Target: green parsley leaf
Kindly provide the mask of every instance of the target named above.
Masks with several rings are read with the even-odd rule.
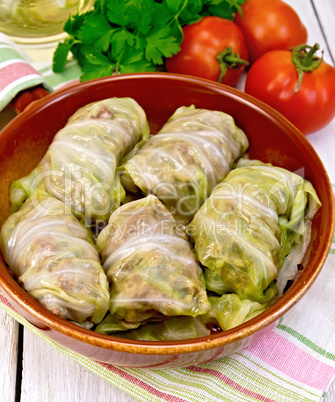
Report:
[[[108,22],[117,26],[128,27],[126,26],[132,22],[129,19],[128,14],[129,8],[133,7],[130,2],[119,0],[115,0],[112,2],[108,2],[107,5],[107,10],[106,15]]]
[[[202,13],[204,15],[212,15],[232,20],[234,19],[234,16],[237,11],[241,12],[241,6],[246,0],[209,0],[205,6]]]
[[[108,58],[101,53],[97,51],[93,51],[85,53],[85,62],[82,71],[83,73],[81,77],[80,76],[81,81],[85,81],[96,78],[99,78],[111,75],[115,72],[116,67],[114,63],[113,65]]]
[[[133,7],[130,7],[128,13],[129,17],[132,22],[131,27],[136,35],[140,35],[145,36],[149,31],[152,25],[153,19],[154,9],[155,9],[152,5],[152,0],[139,0],[134,2]]]
[[[147,61],[144,57],[142,49],[135,49],[127,48],[123,54],[119,62],[119,69],[120,73],[131,73],[139,71],[146,72],[150,72],[155,71],[155,65]]]
[[[103,16],[91,14],[86,17],[85,23],[77,31],[77,36],[78,40],[88,44],[92,44],[104,37],[105,39],[110,41],[111,36],[115,30],[106,20]],[[101,42],[104,43],[104,41]]]
[[[87,63],[82,69],[83,74],[80,77],[80,81],[82,82],[108,76],[113,75],[114,71],[114,67],[110,64],[109,67],[101,65],[97,65],[89,64]]]
[[[189,2],[188,0],[165,0],[164,3],[167,8],[174,14],[172,15],[178,15],[181,11]],[[200,3],[202,2],[200,1],[199,1]]]
[[[81,15],[77,14],[70,17],[64,26],[64,30],[70,36],[57,46],[53,58],[53,71],[58,72],[63,72],[70,52],[82,68],[82,81],[114,74],[147,71],[153,71],[164,68],[164,58],[170,57],[179,52],[183,36],[182,26],[199,21],[204,15],[215,15],[226,18],[233,19],[235,13],[240,10],[240,5],[246,0],[102,0],[96,0],[92,10]]]
[[[180,49],[180,47],[176,40],[176,38],[170,35],[171,29],[167,26],[166,26],[157,30],[152,30],[146,38],[147,44],[145,51],[145,55],[147,60],[152,62],[158,65],[163,64],[163,60],[162,56],[169,57],[177,53]]]
[[[120,28],[116,30],[116,31],[113,35],[111,39],[112,39],[112,55],[117,59],[119,52],[120,54],[122,50],[127,47],[131,47],[135,46],[136,42],[136,37],[134,34],[123,28]]]
[[[67,59],[67,57],[71,49],[72,45],[72,39],[67,39],[62,43],[60,43],[55,51],[53,58],[53,71],[57,73],[64,71],[65,66]]]
[[[70,35],[76,35],[76,33],[79,29],[84,23],[86,18],[91,12],[88,12],[88,13],[80,15],[78,14],[71,16],[69,18],[65,24],[64,27],[64,31],[68,33]]]
[[[183,25],[187,25],[200,21],[203,15],[202,13],[204,9],[204,5],[205,1],[197,0],[192,0],[187,2],[186,7],[184,7],[181,11],[179,19],[182,26]]]

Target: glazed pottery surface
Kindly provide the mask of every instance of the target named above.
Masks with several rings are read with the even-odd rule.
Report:
[[[25,292],[11,275],[2,258],[0,262],[0,289],[21,315],[55,341],[71,350],[100,361],[128,367],[179,367],[206,362],[231,353],[253,341],[275,325],[283,314],[294,306],[308,290],[317,277],[327,257],[332,240],[334,224],[334,210],[332,189],[325,169],[317,154],[306,138],[290,123],[272,108],[237,90],[217,83],[185,76],[163,73],[145,73],[109,77],[71,86],[35,102],[13,120],[0,134],[0,227],[10,214],[9,195],[9,186],[12,181],[29,173],[40,161],[57,131],[65,125],[69,116],[79,108],[91,102],[111,97],[132,97],[145,109],[152,133],[156,133],[177,107],[194,105],[199,108],[220,110],[233,116],[238,126],[246,132],[250,142],[249,157],[271,163],[297,173],[312,182],[322,203],[313,222],[311,241],[299,273],[286,293],[275,303],[260,315],[234,329],[193,340],[168,342],[154,342],[132,341],[95,333],[60,318],[47,310]]]

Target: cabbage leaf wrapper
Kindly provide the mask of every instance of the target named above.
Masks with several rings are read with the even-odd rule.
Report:
[[[123,320],[121,320],[113,316],[110,313],[96,326],[95,331],[99,333],[106,334],[112,334],[119,331],[126,331],[138,328],[141,324],[142,323],[137,322],[133,323],[129,323]]]
[[[260,303],[246,299],[240,299],[234,292],[220,296],[209,296],[209,301],[211,302],[212,306],[211,310],[206,314],[200,317],[202,322],[209,326],[209,324],[218,325],[224,331],[231,329],[238,326],[256,316],[266,309],[268,303]]]
[[[206,326],[206,324],[201,321],[199,317],[181,316],[177,317],[173,317],[157,322],[150,322],[136,329],[121,332],[109,332],[107,326],[105,327],[99,325],[95,331],[98,332],[115,336],[127,339],[147,341],[175,341],[199,338],[202,337],[209,336],[211,332]]]
[[[142,148],[124,164],[124,173],[121,177],[122,184],[129,191],[135,192],[139,190],[145,194],[155,194],[171,212],[176,220],[188,224],[212,190],[228,173],[234,161],[242,155],[248,146],[248,140],[243,131],[236,126],[233,117],[223,112],[196,108],[193,104],[191,107],[179,107],[158,133],[150,138]]]
[[[139,323],[130,324],[116,318],[110,314],[96,327],[95,331],[100,333],[128,339],[148,341],[168,341],[192,339],[207,336],[211,334],[211,328],[216,328],[215,333],[220,329],[224,331],[238,326],[256,316],[266,309],[267,305],[266,303],[261,304],[247,299],[242,300],[235,294],[225,294],[221,296],[209,296],[208,298],[212,305],[211,309],[208,313],[194,317],[177,316],[165,319],[159,322],[149,322],[142,325]]]
[[[92,239],[92,235],[74,216],[69,208],[62,202],[52,197],[34,193],[24,204],[19,211],[11,214],[2,227],[0,238],[1,251],[11,271],[23,288],[33,297],[49,310],[65,319],[81,323],[87,321],[98,323],[103,319],[109,308],[110,298],[108,281]]]
[[[179,315],[194,316],[206,313],[210,308],[203,280],[203,273],[187,240],[185,234],[178,226],[170,213],[154,194],[138,200],[130,202],[118,208],[111,216],[108,224],[100,233],[97,239],[97,247],[110,284],[111,303],[110,308],[111,314],[117,318],[132,323],[161,319],[165,316],[175,316]]]
[[[77,217],[84,216],[88,223],[100,221],[106,223],[112,211],[118,207],[125,196],[125,191],[121,184],[117,169],[124,157],[133,152],[149,137],[149,128],[145,113],[135,100],[128,98],[111,98],[89,104],[76,111],[69,119],[65,127],[60,130],[54,138],[41,162],[29,175],[13,182],[10,189],[10,199],[13,211],[17,211],[28,197],[37,189],[42,189],[48,194],[66,203]]]
[[[128,339],[150,341],[169,341],[191,339],[207,336],[211,334],[211,329],[215,329],[215,332],[228,330],[238,326],[256,316],[266,309],[267,303],[260,304],[260,303],[246,299],[242,300],[235,294],[225,294],[221,296],[209,296],[208,298],[212,305],[211,310],[206,314],[195,317],[189,317],[181,316],[168,318],[158,322],[149,322],[142,325],[139,323],[127,323],[118,319],[110,314],[96,327],[95,331],[100,333]]]
[[[236,294],[242,299],[248,299],[262,303],[281,296],[288,281],[295,277],[310,240],[311,222],[321,203],[311,183],[300,176],[287,170],[257,161],[240,160],[236,167],[213,191],[211,195],[195,216],[187,230],[194,243],[194,250],[199,260],[204,267],[207,289],[215,292],[220,295],[231,292]]]

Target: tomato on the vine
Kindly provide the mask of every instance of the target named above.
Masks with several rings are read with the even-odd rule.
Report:
[[[281,113],[306,135],[319,130],[331,122],[335,115],[335,68],[315,55],[320,45],[316,44],[314,46],[302,45],[298,46],[291,51],[277,50],[267,52],[254,62],[248,73],[245,84],[245,92],[270,105]]]
[[[237,12],[234,20],[241,29],[245,37],[251,63],[263,54],[271,50],[288,50],[293,47],[307,42],[307,31],[294,9],[282,0],[247,0],[241,5],[242,15]]]
[[[248,53],[243,34],[240,29],[233,21],[214,16],[206,16],[196,23],[189,25],[183,26],[183,40],[181,44],[181,50],[174,56],[166,59],[165,65],[168,72],[184,74],[195,76],[221,82],[226,85],[235,86],[248,62]]]

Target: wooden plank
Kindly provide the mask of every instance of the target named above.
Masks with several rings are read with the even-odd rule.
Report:
[[[334,8],[334,0],[286,0],[286,3],[290,4],[295,10],[306,27],[308,32],[308,41],[307,41],[309,45],[314,45],[316,42],[320,44],[321,49],[325,50],[324,58],[328,63],[332,63],[332,57],[328,49],[327,43],[331,43],[333,36],[327,37],[327,42],[326,42],[324,34],[324,29],[320,26],[320,22],[324,22],[323,18],[321,21],[319,14],[315,12],[317,11],[319,12],[320,7],[316,10],[315,4],[319,2],[319,5],[325,5],[330,8]]]
[[[1,309],[0,310],[0,340],[1,350],[0,354],[1,358],[0,369],[0,399],[7,402],[15,402],[16,380],[17,362],[18,340],[18,331],[19,325],[17,322]]]
[[[335,4],[334,0],[312,0],[313,6],[317,14],[323,33],[326,38],[328,49],[332,56],[332,61],[334,66],[335,60],[335,37],[334,33],[335,21]]]
[[[24,336],[24,354],[21,401],[25,402],[54,401],[71,402],[80,400],[105,402],[109,401],[124,402],[134,402],[135,399],[94,374],[76,362],[54,349],[27,329]],[[317,41],[325,51],[325,61],[332,62],[331,52],[334,56],[334,44],[332,32],[334,25],[334,9],[333,0],[286,0],[298,13],[304,23],[308,27],[309,37],[308,43],[312,44]],[[16,345],[14,341],[17,337],[18,325],[9,317],[0,311],[0,337],[1,345],[6,345],[2,350],[6,350],[0,369],[0,394],[6,402],[14,401],[15,394],[16,358]],[[328,392],[325,402],[335,402],[335,389],[333,385]],[[318,21],[322,23],[322,27],[318,26]]]
[[[324,400],[324,402],[334,402],[335,400],[335,382],[334,380],[329,390],[328,391]]]
[[[21,392],[21,402],[68,402],[85,401],[114,402],[135,402],[136,400],[125,392],[120,390],[84,367],[74,360],[56,350],[30,331],[26,330],[24,334],[23,365],[22,387]]]
[[[333,0],[312,0],[311,2],[315,16],[318,21],[320,25],[320,28],[316,30],[314,28],[308,37],[312,40],[318,41],[322,47],[326,50],[325,55],[325,59],[329,64],[334,64],[335,54],[334,27],[335,25],[335,4]],[[331,402],[335,401],[335,380],[330,387],[324,400],[326,402]],[[306,4],[306,2],[302,0],[299,0],[299,11],[297,11],[302,13],[302,10]],[[309,40],[309,44],[314,43]],[[322,37],[322,44],[321,41],[321,35]]]
[[[308,44],[312,45],[316,42],[320,43],[321,48],[325,50],[325,54],[324,58],[328,63],[333,64],[335,53],[334,33],[333,35],[335,23],[334,9],[335,5],[334,0],[286,0],[297,12],[308,31]],[[335,402],[335,380],[330,387],[324,400],[324,402]]]
[[[328,63],[333,64],[335,56],[334,30],[335,22],[334,10],[335,6],[334,0],[309,0],[309,3],[305,0],[286,0],[298,13],[301,19],[308,29],[308,44],[312,45],[316,42],[320,43],[321,48],[325,50],[325,54],[324,58]],[[335,380],[331,385],[323,402],[335,402]]]

